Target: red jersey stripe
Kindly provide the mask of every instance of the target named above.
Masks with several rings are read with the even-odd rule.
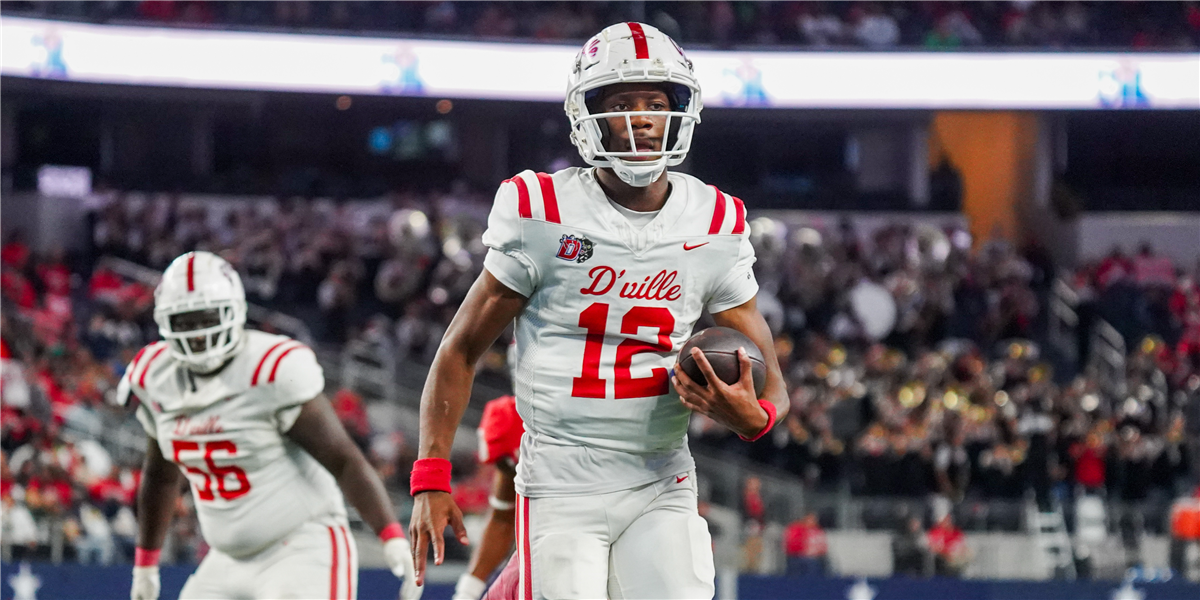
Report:
[[[518,190],[518,204],[519,216],[522,218],[532,218],[532,213],[530,199],[530,195],[528,187],[523,178],[518,176],[513,178]]]
[[[128,371],[128,381],[132,384],[134,373],[138,366],[140,360],[150,346],[146,346],[139,350],[131,362]]]
[[[275,380],[277,371],[283,358],[292,351],[301,348],[306,348],[301,344],[292,346],[281,352],[276,360],[268,378],[267,383],[273,383]]]
[[[635,50],[635,59],[650,59],[647,40],[641,23],[631,22],[628,23],[633,39]]]
[[[557,224],[561,222],[552,176],[545,173],[538,173],[537,176],[542,194],[545,216],[547,221]]]
[[[521,506],[523,517],[522,540],[524,559],[524,575],[525,573],[524,597],[529,600],[533,600],[532,585],[532,577],[529,524],[529,499],[526,497],[520,497]]]
[[[253,374],[251,386],[257,385],[258,377],[267,359],[272,352],[280,346],[292,340],[285,340],[281,341],[270,347],[260,360]]]
[[[726,207],[725,195],[714,186],[710,186],[714,191],[716,195],[716,201],[713,215],[709,231],[709,235],[714,235],[719,233],[724,219]]]
[[[187,285],[189,293],[194,291],[194,268],[195,254],[193,251],[189,256],[187,264]]]
[[[354,600],[353,581],[353,563],[351,555],[351,547],[347,532],[344,527],[339,526],[339,530],[342,536],[345,546],[346,556],[347,600]]]
[[[330,592],[330,600],[337,600],[337,593],[338,585],[337,581],[338,567],[338,545],[334,528],[328,525],[332,550]]]
[[[735,207],[736,213],[736,217],[732,234],[743,234],[745,227],[745,209],[743,201],[736,197],[732,197]]]
[[[145,383],[146,377],[154,361],[162,352],[166,350],[166,346],[164,344],[149,357],[139,379],[138,385],[144,389],[145,389]]]

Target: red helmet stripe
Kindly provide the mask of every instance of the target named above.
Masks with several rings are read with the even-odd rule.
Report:
[[[745,224],[745,209],[743,201],[736,197],[731,197],[735,204],[736,216],[732,234],[741,234],[744,232]]]
[[[187,284],[188,292],[194,292],[194,269],[195,253],[193,252],[189,254],[187,265]]]
[[[719,233],[724,220],[726,205],[726,201],[724,195],[715,186],[711,186],[716,195],[716,200],[712,220],[710,225],[709,234],[714,235]]]
[[[544,173],[538,173],[537,176],[542,194],[545,217],[548,222],[555,223],[561,223],[553,181],[551,175]]]
[[[517,187],[518,193],[518,204],[519,216],[522,218],[532,218],[532,212],[528,187],[524,180],[519,176],[515,176],[513,180]]]
[[[646,37],[641,23],[632,22],[628,23],[633,39],[635,50],[635,59],[650,59]]]

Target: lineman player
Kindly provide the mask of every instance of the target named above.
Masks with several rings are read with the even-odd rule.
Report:
[[[343,492],[382,542],[391,572],[402,578],[401,598],[416,600],[423,592],[415,580],[410,549],[381,480],[348,436],[323,393],[324,377],[313,351],[294,340],[245,328],[247,306],[240,278],[228,262],[206,251],[182,254],[167,268],[155,293],[154,317],[164,340],[147,346],[135,356],[120,384],[117,397],[123,405],[134,395],[139,401],[135,414],[149,436],[138,496],[139,527],[131,593],[132,600],[155,600],[159,594],[158,558],[182,482],[189,482],[202,532],[211,549],[182,589],[182,599],[353,598],[357,593],[357,551],[350,535]]]

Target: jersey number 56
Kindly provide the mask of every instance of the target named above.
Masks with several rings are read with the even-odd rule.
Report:
[[[173,461],[182,467],[189,473],[203,478],[201,483],[192,478],[193,484],[197,485],[197,497],[203,501],[211,501],[215,499],[212,482],[215,477],[217,484],[217,492],[223,500],[233,500],[244,495],[250,491],[251,485],[244,470],[236,466],[218,466],[213,460],[213,452],[224,452],[231,456],[237,454],[237,445],[231,440],[216,440],[203,443],[203,458],[207,471],[185,464],[181,459],[181,452],[201,452],[201,444],[193,441],[172,440]],[[236,479],[237,487],[233,489],[226,488],[226,479],[229,475]]]

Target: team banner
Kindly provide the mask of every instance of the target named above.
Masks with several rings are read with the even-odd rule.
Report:
[[[561,102],[577,47],[558,45],[468,42],[96,25],[21,18],[4,18],[0,30],[0,73],[9,76],[101,83],[229,89],[546,101]],[[690,52],[709,107],[941,109],[1200,109],[1200,53],[828,52],[699,51]]]

